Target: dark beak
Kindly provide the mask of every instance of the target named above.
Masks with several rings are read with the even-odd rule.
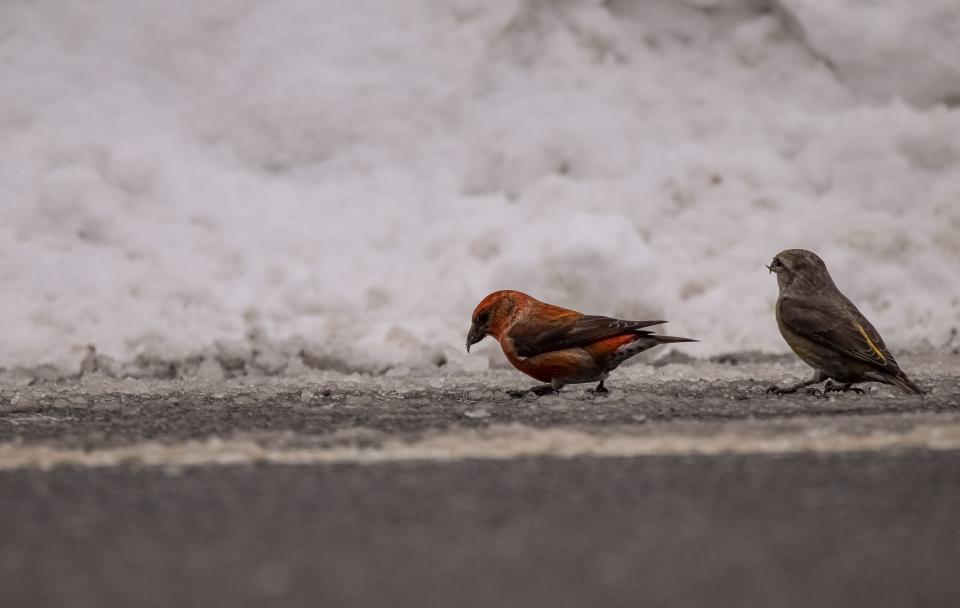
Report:
[[[771,266],[772,265],[765,265],[765,266],[771,274],[772,272],[773,274],[773,270]]]
[[[470,347],[474,344],[478,343],[486,337],[486,331],[481,328],[479,328],[475,325],[472,325],[468,333],[466,344],[466,349],[469,354],[470,350]]]

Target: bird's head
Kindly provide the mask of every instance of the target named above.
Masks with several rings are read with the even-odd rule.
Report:
[[[466,347],[468,353],[472,345],[478,343],[488,335],[498,338],[507,327],[524,304],[534,300],[529,296],[518,291],[504,290],[491,293],[480,302],[473,312],[471,326],[467,336]]]
[[[810,288],[814,288],[826,285],[833,285],[833,282],[822,259],[813,252],[802,249],[789,249],[778,253],[767,267],[769,271],[777,275],[778,285],[781,291],[795,284],[803,284]]]

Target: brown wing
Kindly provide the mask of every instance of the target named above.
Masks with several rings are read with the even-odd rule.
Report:
[[[630,321],[592,315],[574,316],[546,320],[531,319],[517,322],[507,334],[512,340],[517,354],[522,357],[530,357],[552,351],[585,346],[601,340],[624,334],[651,334],[641,328],[664,323],[666,321]]]
[[[789,329],[809,339],[897,376],[902,373],[894,357],[888,350],[878,332],[850,301],[841,295],[842,303],[831,307],[825,306],[803,299],[792,298],[780,308],[781,318]]]

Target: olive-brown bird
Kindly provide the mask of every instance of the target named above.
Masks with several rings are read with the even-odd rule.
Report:
[[[541,302],[519,291],[504,290],[492,293],[482,300],[475,309],[466,343],[467,351],[489,334],[498,340],[508,360],[521,372],[548,384],[531,389],[536,395],[556,391],[568,384],[599,382],[595,390],[600,393],[608,392],[603,383],[609,373],[629,358],[658,344],[697,341],[686,338],[657,335],[643,329],[666,321],[630,321],[601,316],[589,315]]]
[[[772,386],[767,391],[781,394],[794,392],[800,388],[832,379],[842,383],[836,386],[829,380],[823,391],[861,390],[850,387],[854,383],[872,381],[895,385],[907,393],[918,394],[924,393],[900,368],[875,328],[837,288],[821,258],[812,252],[801,249],[790,249],[777,254],[767,268],[778,276],[779,296],[776,305],[776,317],[781,334],[796,355],[815,370],[813,378],[784,387]]]

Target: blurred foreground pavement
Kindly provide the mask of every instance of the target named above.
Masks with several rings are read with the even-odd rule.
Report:
[[[729,364],[705,363],[629,368],[610,380],[611,395],[598,397],[576,386],[555,397],[512,399],[503,390],[529,385],[510,370],[460,376],[369,377],[337,374],[220,382],[119,380],[94,376],[66,383],[0,383],[0,604],[7,606],[258,606],[262,605],[397,606],[960,606],[960,362],[956,356],[903,357],[903,365],[931,393],[924,397],[904,396],[880,385],[863,395],[767,397],[763,387],[807,372],[800,366],[775,361]]]

